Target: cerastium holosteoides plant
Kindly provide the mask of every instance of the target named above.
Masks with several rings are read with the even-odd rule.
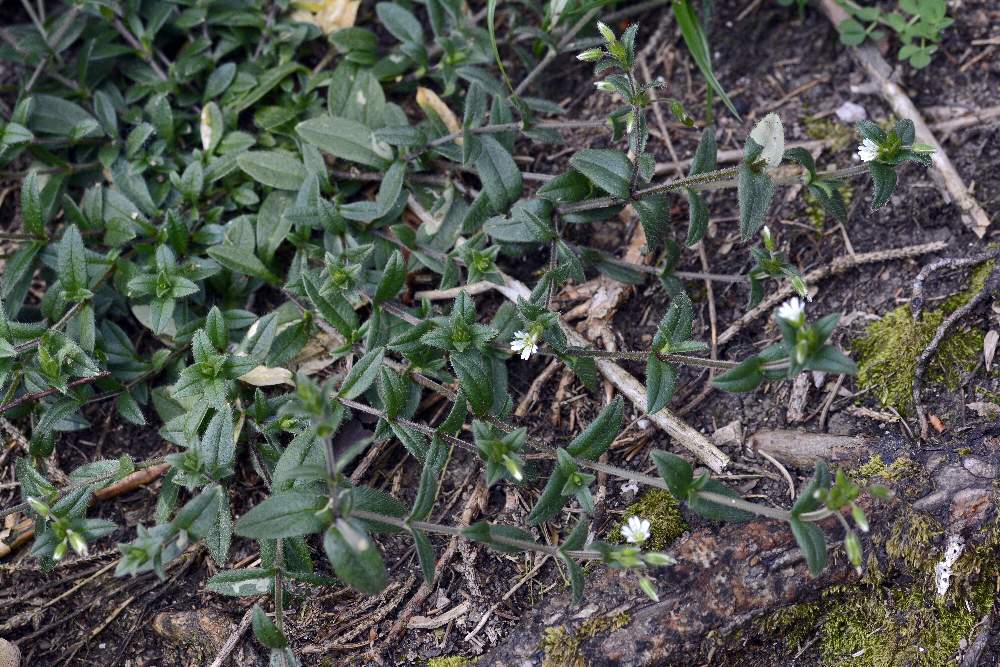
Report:
[[[807,320],[805,282],[764,223],[776,186],[800,182],[835,220],[847,222],[840,181],[868,172],[875,183],[874,209],[887,203],[903,160],[927,163],[928,149],[915,141],[912,123],[902,120],[889,130],[862,123],[861,166],[822,171],[803,149],[785,149],[783,124],[771,113],[753,128],[738,166],[718,168],[715,129],[703,128],[687,177],[655,182],[646,114],[664,100],[689,125],[684,109],[636,74],[636,25],[618,35],[603,23],[579,59],[595,63],[599,90],[623,102],[606,120],[563,120],[552,102],[514,94],[492,74],[496,44],[454,1],[429,4],[430,31],[404,6],[381,2],[374,10],[398,44],[385,51],[371,30],[353,26],[332,34],[322,68],[302,64],[322,32],[261,3],[75,3],[36,22],[2,28],[0,56],[25,72],[18,99],[3,119],[0,159],[20,181],[20,228],[1,235],[17,247],[4,266],[0,315],[0,412],[30,430],[30,450],[15,463],[23,502],[1,513],[28,512],[35,520],[34,553],[47,568],[117,528],[86,513],[96,491],[142,468],[166,465],[153,522],[122,546],[118,573],[165,572],[173,560],[199,540],[222,568],[235,535],[258,541],[261,565],[213,576],[208,588],[226,595],[273,596],[275,615],[254,612],[254,632],[279,661],[294,662],[282,625],[287,582],[344,583],[368,595],[385,587],[388,575],[375,535],[395,532],[411,538],[424,577],[435,577],[435,536],[458,536],[503,552],[541,551],[559,562],[578,599],[583,590],[582,560],[637,571],[644,591],[657,596],[646,568],[670,565],[668,556],[641,549],[649,528],[641,519],[626,527],[627,545],[603,543],[591,534],[592,482],[599,473],[670,491],[692,510],[710,519],[742,521],[758,515],[789,523],[813,574],[823,569],[828,547],[817,521],[838,516],[851,562],[862,562],[855,528],[867,529],[855,483],[821,465],[790,511],[749,502],[678,455],[653,450],[658,477],[599,461],[623,428],[626,404],[619,396],[568,443],[547,443],[512,425],[506,366],[540,353],[560,360],[595,390],[598,357],[636,359],[646,364],[646,411],[656,413],[673,397],[681,364],[716,368],[715,387],[739,393],[810,370],[852,374],[855,365],[829,342],[839,316]],[[693,309],[677,267],[683,247],[697,244],[706,234],[709,212],[706,190],[736,188],[742,241],[761,239],[746,279],[751,307],[760,302],[766,281],[788,281],[799,294],[775,313],[781,341],[736,362],[705,358],[693,332]],[[610,353],[571,345],[551,296],[568,280],[582,281],[594,269],[621,281],[640,282],[650,270],[563,238],[566,225],[609,224],[628,205],[637,213],[650,248],[663,248],[667,262],[654,270],[672,299],[649,349]],[[87,462],[60,488],[41,472],[63,433],[88,428],[87,405],[111,400],[119,417],[140,427],[154,414],[170,453]],[[523,484],[541,490],[524,526],[429,520],[451,452],[458,448],[476,457],[488,484]],[[550,258],[530,294],[481,317],[469,291],[461,290],[445,311],[412,299],[414,281],[435,276],[441,290],[487,281],[506,286],[505,260],[538,249]],[[577,150],[568,168],[531,193],[512,153],[515,141],[560,143],[562,130],[608,127],[611,148]],[[400,499],[349,479],[361,456],[391,438],[421,467]],[[240,468],[259,481],[268,496],[235,521],[228,488]],[[304,347],[319,342],[333,362],[320,382],[296,364]],[[534,526],[563,517],[570,506],[576,518],[556,543],[539,542]],[[440,394],[449,408],[440,424],[423,422],[416,413],[427,392]],[[682,244],[674,243],[669,211],[675,196],[687,201],[689,216]],[[399,105],[420,86],[421,120]],[[795,174],[777,170],[788,160],[802,166]],[[315,566],[315,552],[322,551],[330,568]],[[478,191],[458,176],[474,173]],[[461,120],[443,98],[463,106]],[[530,466],[529,452],[549,457]]]

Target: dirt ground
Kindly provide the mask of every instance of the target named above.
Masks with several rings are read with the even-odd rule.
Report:
[[[152,523],[157,488],[154,484],[95,507],[94,514],[128,526],[103,541],[105,548],[42,574],[23,549],[0,559],[0,636],[19,641],[28,665],[207,665],[254,601],[221,597],[204,589],[215,568],[203,550],[191,552],[169,569],[163,582],[151,575],[114,579],[115,543],[131,538],[138,523]],[[289,604],[288,635],[304,665],[421,664],[437,656],[477,656],[510,634],[523,611],[567,584],[553,562],[542,555],[498,555],[476,546],[460,543],[434,591],[425,592],[410,541],[392,535],[381,542],[393,583],[380,597],[363,599],[345,589],[300,586]],[[787,141],[832,140],[816,161],[828,167],[852,165],[855,140],[843,134],[834,111],[848,100],[862,105],[870,118],[881,121],[892,114],[876,92],[863,92],[866,79],[823,14],[809,8],[801,20],[794,9],[767,0],[755,3],[719,1],[711,37],[719,76],[745,117],[743,125],[717,108],[723,133],[720,150],[741,148],[748,127],[766,111],[776,111],[784,121]],[[875,214],[869,212],[870,184],[854,180],[849,224],[843,230],[826,218],[817,223],[793,188],[779,190],[767,220],[804,273],[843,255],[937,241],[949,244],[942,256],[967,256],[1000,239],[1000,227],[994,225],[983,240],[972,235],[922,167],[906,166],[891,204]],[[1000,45],[973,45],[973,41],[997,37],[1000,8],[993,0],[969,0],[951,5],[955,21],[928,69],[901,69],[901,82],[931,123],[1000,104]],[[865,266],[822,282],[810,308],[813,313],[845,312],[835,338],[846,350],[870,322],[906,301],[924,258]],[[791,382],[769,383],[751,394],[702,393],[708,376],[685,369],[671,408],[707,435],[737,420],[743,432],[786,427]],[[521,524],[538,490],[498,485],[484,494],[474,493],[482,473],[469,455],[456,450],[448,466],[434,520],[450,521],[462,514]],[[938,137],[991,219],[1000,211],[1000,121],[995,119]],[[93,427],[59,442],[57,467],[66,471],[86,460],[130,453],[137,461],[165,448],[154,431],[120,424],[108,406],[97,406],[87,415]],[[561,388],[557,370],[519,421],[538,437],[564,443],[599,412],[605,393],[592,394],[575,381]],[[639,17],[642,45],[656,33],[662,38],[644,53],[651,73],[670,82],[665,94],[682,99],[692,111],[704,103],[704,89],[666,9],[657,9]],[[829,386],[810,391],[801,428],[835,433],[906,434],[901,425],[866,417],[856,408],[885,411],[849,377],[819,422]],[[739,275],[748,268],[748,255],[737,239],[735,193],[713,193],[708,201],[714,216],[704,245],[707,270],[694,250],[685,251],[682,269]],[[609,323],[619,349],[645,349],[669,300],[657,280],[634,289]],[[943,422],[946,437],[957,438],[978,419],[964,404],[1000,391],[1000,375],[979,365],[956,393],[928,387],[926,405]],[[595,118],[608,110],[605,95],[592,94],[591,68],[564,55],[551,66],[552,81],[532,91],[567,105],[572,117]],[[608,460],[634,469],[652,472],[649,448],[678,449],[628,403],[626,425]],[[731,482],[744,494],[776,504],[787,504],[787,483],[768,464],[737,445],[724,446],[744,476]],[[576,149],[606,146],[605,134],[583,130],[567,136],[567,145],[541,150],[522,140],[518,152],[527,171],[556,174]],[[392,445],[375,460],[367,481],[410,500],[419,472],[405,462],[405,449]],[[790,662],[778,638],[756,638],[725,659],[730,665],[820,664],[815,645]],[[600,480],[593,529],[598,538],[608,534],[637,493],[617,480]],[[567,237],[622,255],[636,225],[612,222],[569,229]],[[712,287],[717,333],[744,313],[748,293],[741,284],[714,283]],[[761,318],[717,350],[721,358],[739,359],[778,336],[774,327]],[[230,491],[236,512],[244,511],[263,497],[259,478],[245,460]],[[508,365],[515,406],[549,361],[540,357]],[[713,328],[705,283],[696,280],[687,285],[695,303],[697,337],[710,341]],[[677,157],[692,154],[699,131],[681,126],[664,113]],[[0,506],[15,502],[13,456],[0,455]],[[253,542],[236,539],[229,566],[248,566],[256,556]],[[528,281],[546,255],[503,264],[514,275]],[[996,306],[979,309],[965,324],[986,330],[998,327]],[[653,116],[651,147],[662,164],[673,160]],[[930,283],[931,295],[946,295],[961,287],[961,274]],[[232,664],[264,664],[249,638]],[[686,204],[674,204],[678,240],[686,227]],[[500,304],[499,296],[478,297],[479,313],[489,313]],[[977,664],[994,665],[1000,647],[992,646]],[[396,623],[406,609],[412,612],[407,630]],[[580,303],[563,294],[563,311]],[[642,365],[622,364],[641,379]],[[422,415],[430,420],[439,408],[430,404]],[[439,554],[449,546],[444,538],[435,541]]]

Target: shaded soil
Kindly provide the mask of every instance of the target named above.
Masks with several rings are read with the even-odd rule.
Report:
[[[128,526],[105,540],[95,554],[43,574],[22,553],[0,562],[0,635],[22,642],[28,665],[139,665],[208,664],[214,650],[157,634],[152,621],[158,614],[208,610],[218,623],[238,623],[249,604],[208,593],[203,584],[217,569],[201,550],[169,570],[163,583],[151,577],[118,580],[107,571],[74,593],[69,590],[113,561],[114,544],[134,534],[135,525],[153,522],[156,486],[96,506],[95,514]],[[416,615],[431,619],[464,604],[467,613],[436,628],[410,630],[387,646],[382,640],[421,582],[410,541],[390,536],[381,542],[394,582],[382,595],[366,601],[343,589],[300,587],[289,604],[288,634],[304,665],[419,664],[439,655],[477,656],[514,630],[521,614],[552,590],[563,591],[567,584],[554,564],[534,555],[501,556],[463,544]],[[838,133],[835,111],[846,100],[863,105],[871,118],[882,122],[891,114],[877,94],[854,92],[865,80],[824,16],[810,9],[800,21],[795,11],[767,0],[740,19],[745,3],[719,2],[712,37],[718,74],[745,115],[744,123],[720,114],[720,150],[740,148],[748,128],[767,109],[780,113],[790,142],[822,138],[817,129]],[[780,189],[768,222],[804,273],[850,251],[861,252],[942,240],[949,244],[948,256],[970,255],[1000,237],[1000,228],[979,241],[962,225],[956,207],[946,202],[922,168],[906,167],[893,202],[878,214],[869,212],[870,185],[855,180],[847,230],[811,216],[802,198]],[[965,68],[986,46],[972,46],[972,40],[993,37],[1000,13],[991,0],[964,3],[932,64],[922,73],[903,68],[902,82],[930,121],[1000,104],[1000,57],[991,56]],[[868,322],[907,301],[912,281],[925,259],[867,266],[820,284],[811,312],[844,311],[846,324],[835,335],[846,350]],[[712,392],[695,404],[708,376],[684,369],[672,407],[708,435],[736,419],[746,434],[764,427],[784,427],[791,383],[771,383],[746,396]],[[108,418],[110,408],[98,406],[86,413],[93,427],[60,441],[58,467],[66,471],[86,460],[129,453],[137,460],[164,449],[153,429],[137,429]],[[1000,210],[1000,126],[994,120],[941,137],[950,156],[992,219]],[[662,37],[646,58],[653,74],[671,82],[665,94],[680,98],[694,114],[703,107],[704,87],[664,9],[641,16],[640,42],[648,40],[665,19]],[[574,382],[565,391],[555,424],[550,417],[559,381],[558,373],[547,382],[522,423],[537,437],[564,443],[599,412],[602,400]],[[563,56],[549,70],[551,79],[533,91],[565,104],[575,117],[599,117],[611,110],[605,95],[593,93],[590,67]],[[610,322],[621,349],[646,348],[669,301],[661,286],[651,280],[636,289]],[[711,272],[739,274],[749,267],[735,228],[736,194],[715,193],[708,199],[714,218],[704,245]],[[941,418],[949,436],[958,437],[975,418],[963,406],[1000,390],[1000,376],[979,366],[957,395],[931,387],[926,396],[929,411]],[[628,405],[625,432],[609,454],[610,462],[650,472],[649,448],[673,448],[669,438]],[[847,394],[833,401],[826,429],[840,433],[902,431],[899,425],[851,415],[849,407],[882,408],[848,378],[843,385]],[[474,460],[456,450],[445,473],[435,520],[454,521],[479,477]],[[524,141],[518,146],[528,172],[559,173],[575,149],[607,145],[602,132],[578,131],[561,147],[539,149]],[[733,480],[742,493],[776,504],[787,503],[787,484],[765,463],[734,445],[725,451],[758,477]],[[394,444],[376,459],[366,480],[406,500],[412,499],[418,473]],[[520,525],[538,493],[536,485],[515,489],[500,485],[490,490],[476,515]],[[728,665],[817,664],[815,648],[805,650],[792,664],[779,638],[756,638],[726,658]],[[637,495],[618,480],[602,481],[593,532],[604,537]],[[620,254],[628,242],[631,226],[611,222],[566,230],[568,238]],[[719,350],[720,358],[739,359],[778,335],[773,326],[760,319]],[[719,332],[743,313],[748,295],[743,286],[712,285]],[[245,460],[230,491],[236,512],[246,511],[263,496],[251,464]],[[515,405],[549,361],[539,358],[507,365]],[[712,328],[704,283],[688,284],[696,309],[696,336],[710,341]],[[699,134],[664,115],[679,157],[691,155]],[[823,151],[817,162],[831,167],[851,165],[854,139]],[[811,392],[804,428],[820,430],[818,414],[833,378]],[[528,281],[547,258],[544,253],[503,264],[513,274]],[[229,566],[251,564],[255,554],[254,544],[236,539]],[[0,469],[0,500],[5,507],[14,498],[12,461]],[[981,309],[965,325],[997,328],[996,306]],[[476,299],[480,314],[491,314],[501,302],[494,294]],[[961,276],[929,285],[938,296],[957,289]],[[667,147],[654,136],[650,145],[660,163],[672,160]],[[676,203],[677,238],[682,241],[687,216],[684,203]],[[686,251],[681,269],[702,271],[697,252]],[[1000,650],[994,643],[978,664],[993,664]],[[435,403],[421,413],[428,421],[440,415]],[[244,649],[241,665],[254,662],[253,647]],[[0,213],[13,214],[12,197],[7,198]],[[622,364],[641,379],[642,365]],[[439,554],[448,541],[434,539]]]

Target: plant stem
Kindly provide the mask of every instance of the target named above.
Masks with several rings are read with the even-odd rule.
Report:
[[[26,403],[38,400],[62,391],[60,388],[54,387],[38,392],[26,394],[6,404],[0,406],[0,415],[1,415],[14,408]],[[110,376],[110,372],[104,371],[96,375],[83,378],[71,382],[66,386],[66,390],[72,389]]]
[[[433,139],[423,146],[406,154],[402,159],[406,161],[411,159],[431,148],[450,143],[460,138],[467,132],[473,134],[488,134],[512,131],[523,131],[527,129],[550,129],[555,130],[564,129],[598,128],[607,126],[607,122],[599,120],[580,120],[576,121],[542,121],[526,127],[523,122],[516,122],[496,124],[491,124],[452,133]]]
[[[644,361],[654,352],[650,351],[611,351],[570,347],[565,350],[568,355],[596,358],[625,359],[636,361]],[[705,368],[728,370],[736,367],[741,362],[708,359],[687,355],[655,353],[660,360]]]
[[[60,492],[60,498],[65,497],[65,495],[81,488],[97,483],[114,479],[118,474],[117,470],[113,472],[86,480],[86,481],[71,485],[67,487]],[[29,509],[30,505],[26,501],[16,505],[0,510],[0,518]],[[162,456],[158,456],[135,464],[136,471],[162,464],[166,458]]]
[[[361,509],[352,509],[350,513],[355,518],[392,525],[405,530],[410,528],[426,532],[454,537],[464,537],[463,528],[459,527],[422,521],[409,521],[396,517]],[[558,556],[560,552],[558,547],[497,535],[491,535],[491,539],[497,543],[527,551],[533,551],[547,554],[554,557]],[[601,559],[602,555],[598,551],[582,550],[567,552],[572,558],[590,560]]]

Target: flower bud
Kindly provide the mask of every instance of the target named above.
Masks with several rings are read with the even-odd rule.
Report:
[[[597,25],[597,30],[605,40],[609,43],[614,43],[617,39],[614,33],[611,28],[604,23],[598,20]]]
[[[601,59],[604,54],[603,50],[599,48],[592,48],[582,52],[577,55],[578,60],[586,62],[595,62]]]

